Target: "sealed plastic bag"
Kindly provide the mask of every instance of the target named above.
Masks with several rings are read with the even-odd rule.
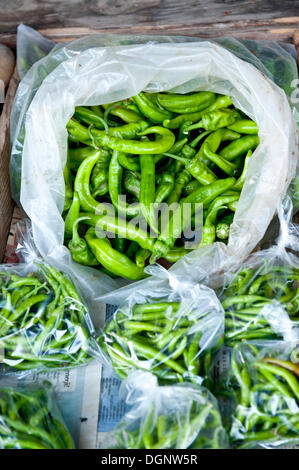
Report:
[[[70,279],[43,261],[37,253],[32,241],[32,237],[29,224],[20,224],[17,228],[19,243],[17,250],[18,255],[25,262],[14,265],[0,265],[0,354],[1,372],[15,370],[26,371],[32,369],[44,370],[79,366],[92,360],[88,352],[95,330],[87,307]]]
[[[157,376],[160,382],[181,382],[187,380],[200,383],[208,373],[212,352],[223,343],[224,314],[220,304],[214,292],[205,286],[196,285],[192,286],[187,283],[179,286],[163,268],[159,269],[152,268],[160,278],[161,283],[160,288],[152,290],[150,280],[141,281],[131,288],[131,292],[125,303],[119,306],[112,318],[108,320],[99,339],[99,343],[102,350],[119,376],[123,378],[131,371],[135,369],[147,370]]]
[[[54,400],[52,389],[49,382],[45,382],[38,386],[31,384],[25,387],[11,387],[4,378],[0,378],[0,449],[73,449],[74,445],[73,440],[63,422],[62,418]]]
[[[233,446],[239,448],[248,448],[255,447],[271,448],[285,446],[293,446],[299,444],[299,343],[279,341],[244,342],[234,347],[231,357],[229,371],[222,377],[223,383],[223,388],[233,401],[233,414],[231,420],[229,435]]]
[[[209,448],[218,449],[227,447],[227,437],[223,427],[216,400],[206,388],[186,383],[168,386],[159,386],[156,377],[148,373],[138,372],[131,376],[124,382],[122,392],[126,394],[126,402],[130,408],[115,429],[105,437],[104,441],[100,443],[101,448],[138,449],[205,449]]]
[[[33,222],[34,239],[41,254],[58,267],[64,267],[85,278],[87,287],[94,275],[94,270],[80,267],[72,262],[69,251],[63,246],[64,225],[61,215],[64,204],[65,193],[63,171],[66,161],[66,131],[65,126],[77,105],[95,105],[124,99],[137,94],[141,89],[149,92],[171,90],[182,93],[198,90],[206,90],[229,95],[236,106],[257,122],[261,143],[250,159],[246,181],[242,191],[227,245],[221,244],[213,245],[208,252],[208,263],[201,262],[207,251],[201,248],[183,257],[172,269],[178,270],[183,279],[188,274],[197,279],[199,266],[210,271],[215,264],[219,265],[228,256],[235,262],[244,258],[254,247],[261,238],[274,214],[277,203],[286,191],[295,171],[297,157],[296,126],[285,94],[254,67],[214,42],[204,41],[184,42],[161,38],[161,43],[130,44],[130,39],[116,38],[110,47],[102,47],[104,40],[99,37],[81,39],[66,46],[54,48],[48,57],[36,63],[21,84],[16,98],[12,125],[13,145],[11,165],[13,169],[20,168],[19,164],[22,157],[22,177],[21,204]],[[98,273],[101,282],[97,291],[98,295],[114,289],[117,283]],[[14,183],[18,183],[20,173],[12,171]],[[255,62],[251,53],[247,51],[251,62]],[[126,44],[118,45],[123,39]]]
[[[281,225],[281,232],[276,244],[269,249],[257,252],[250,256],[236,274],[227,273],[225,277],[230,279],[220,296],[225,313],[225,343],[231,346],[243,340],[274,339],[283,339],[287,341],[299,341],[299,260],[297,256],[286,249],[291,248],[298,252],[299,243],[298,228],[290,222],[292,211],[291,200],[286,198],[284,208],[280,207],[278,211]]]

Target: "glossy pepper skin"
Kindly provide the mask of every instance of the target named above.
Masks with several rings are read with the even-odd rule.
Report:
[[[170,249],[174,246],[175,241],[181,234],[184,229],[184,223],[183,212],[180,206],[174,213],[160,234],[152,250],[153,254],[152,254],[150,262],[153,262],[167,254]],[[217,181],[206,186],[203,186],[187,197],[181,200],[181,204],[186,203],[198,203],[202,204],[204,208],[214,200],[219,195],[233,186],[235,182],[235,178],[227,178],[229,179]],[[182,219],[180,224],[177,225],[173,223],[177,216],[177,211],[180,211]]]
[[[204,108],[204,110],[197,112],[182,114],[176,117],[171,120],[167,120],[163,122],[163,125],[171,129],[176,129],[186,122],[189,121],[192,123],[200,120],[204,113],[216,110],[216,109],[225,108],[231,105],[232,103],[229,97],[225,95],[221,95],[214,99],[214,97],[211,97],[211,103],[208,107]]]
[[[72,234],[72,240],[69,242],[68,247],[71,253],[73,260],[83,265],[88,266],[95,266],[99,264],[97,260],[88,248],[87,244],[85,240],[79,236],[78,231],[78,224],[86,219],[85,216],[77,219],[73,225]]]
[[[233,218],[246,177],[250,155],[259,143],[257,124],[235,108],[229,96],[219,95],[208,91],[179,94],[170,92],[152,93],[141,91],[137,96],[100,106],[76,107],[76,113],[67,124],[69,137],[68,163],[65,171],[66,189],[65,209],[63,215],[66,221],[65,240],[66,245],[72,236],[74,221],[81,217],[91,217],[81,222],[83,235],[89,226],[94,226],[113,238],[111,248],[123,254],[128,252],[130,260],[142,266],[150,260],[150,264],[163,255],[170,262],[186,254],[184,243],[191,238],[185,232],[189,226],[193,231],[198,224],[199,206],[203,205],[203,214],[208,243],[215,241],[217,237],[227,243],[231,223],[222,223],[222,230],[216,231],[224,216]],[[215,197],[231,198],[227,203],[214,207],[208,196],[212,188],[223,188]],[[170,219],[165,222],[165,213],[173,204],[177,206],[170,209]],[[107,274],[118,276],[105,267],[98,267]],[[179,216],[177,207],[184,208],[185,203],[190,203]],[[169,228],[169,240],[166,232]]]
[[[114,274],[131,280],[138,280],[146,277],[142,268],[138,268],[126,255],[120,253],[114,249],[112,247],[107,237],[103,238],[98,238],[93,227],[86,232],[85,238],[90,249],[99,263],[105,268]]]

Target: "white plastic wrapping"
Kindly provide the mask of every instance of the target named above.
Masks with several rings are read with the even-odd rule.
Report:
[[[169,386],[159,386],[156,377],[147,372],[138,372],[131,375],[122,385],[120,392],[126,399],[126,403],[129,409],[115,429],[108,433],[100,444],[101,448],[108,449],[114,448],[125,449],[212,449],[228,448],[228,439],[222,424],[217,402],[211,393],[205,388],[186,383]]]
[[[219,379],[222,384],[222,392],[225,396],[229,395],[232,402],[233,412],[230,418],[229,434],[232,447],[243,448],[273,448],[284,447],[288,448],[297,447],[299,442],[299,349],[297,344],[280,341],[256,341],[238,344],[233,350],[230,357],[230,367]]]
[[[224,313],[220,303],[213,290],[203,285],[192,285],[187,282],[182,284],[178,283],[164,268],[146,268],[161,280],[161,285],[152,290],[151,277],[133,285],[126,301],[118,307],[112,318],[108,319],[99,338],[99,344],[101,348],[100,359],[107,361],[121,378],[125,378],[132,370],[144,370],[156,375],[161,383],[169,383],[187,381],[200,383],[209,376],[209,370],[212,352],[221,346],[223,342],[224,324]],[[96,349],[95,356],[100,355]]]
[[[208,247],[203,247],[185,256],[171,268],[181,280],[187,276],[196,282],[201,276],[202,271],[208,273],[223,266],[228,258],[234,265],[249,254],[264,234],[275,212],[277,204],[285,193],[295,173],[297,158],[297,131],[295,121],[285,93],[251,64],[242,60],[218,44],[207,41],[176,43],[151,43],[105,47],[90,47],[102,41],[98,38],[87,38],[63,49],[58,47],[51,52],[47,70],[43,71],[42,61],[34,65],[35,71],[26,75],[24,82],[25,87],[16,98],[16,118],[21,109],[18,100],[25,100],[24,110],[32,98],[29,109],[12,128],[16,138],[12,152],[17,155],[20,144],[20,132],[25,115],[25,137],[22,156],[21,203],[33,223],[33,235],[37,248],[46,259],[57,267],[74,273],[76,277],[84,278],[86,291],[94,297],[108,292],[121,285],[117,282],[91,268],[82,267],[72,261],[68,249],[63,245],[64,223],[61,215],[64,203],[64,190],[63,169],[66,162],[67,146],[67,132],[65,127],[76,106],[102,104],[127,98],[143,90],[150,92],[170,90],[182,93],[198,90],[207,90],[229,95],[235,105],[258,123],[260,143],[250,160],[246,180],[231,229],[228,245],[218,243]],[[38,90],[30,84],[31,80],[41,84]],[[23,94],[26,89],[30,91],[26,99]]]
[[[17,254],[25,261],[18,264],[0,264],[0,375],[18,372],[20,377],[27,375],[32,371],[47,371],[75,367],[88,364],[92,358],[90,354],[91,348],[96,351],[95,330],[88,308],[69,277],[62,274],[45,263],[32,246],[29,224],[26,224],[26,233],[21,232],[24,228],[21,223],[18,228],[20,243],[17,249]]]
[[[299,245],[299,227],[291,223],[292,205],[290,198],[286,197],[283,206],[278,207],[278,214],[280,222],[280,234],[276,243],[271,248],[254,253],[248,258],[239,271],[225,273],[223,292],[218,291],[225,313],[225,343],[231,346],[243,340],[282,339],[287,342],[295,344],[299,342],[299,258],[287,249],[291,249],[298,253]]]

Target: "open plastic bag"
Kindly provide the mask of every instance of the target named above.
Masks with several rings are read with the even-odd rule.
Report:
[[[190,276],[197,282],[201,268],[210,273],[215,266],[219,267],[228,257],[235,263],[249,254],[264,234],[274,214],[278,202],[285,193],[295,173],[297,158],[297,131],[295,121],[286,96],[265,74],[272,75],[249,49],[237,41],[223,39],[224,48],[214,41],[188,40],[184,38],[137,38],[128,37],[96,36],[81,39],[67,45],[55,47],[47,57],[38,61],[26,75],[20,85],[16,98],[12,115],[12,138],[13,144],[11,162],[12,188],[16,199],[21,181],[21,204],[32,221],[34,240],[43,257],[58,268],[68,269],[78,277],[84,277],[86,289],[90,291],[93,297],[110,291],[121,285],[109,277],[74,263],[67,248],[63,246],[64,223],[61,214],[63,209],[65,192],[63,174],[67,150],[67,133],[65,126],[74,111],[75,105],[93,105],[121,100],[136,94],[141,90],[152,92],[168,90],[184,93],[196,90],[207,90],[229,95],[235,105],[258,123],[260,143],[249,162],[248,173],[231,229],[228,245],[220,243],[207,248],[201,248],[183,257],[172,269],[183,278]],[[276,51],[283,61],[289,55],[277,45]],[[100,283],[92,285],[96,275]],[[228,50],[239,50],[236,55]],[[287,58],[289,66],[294,59]],[[241,60],[238,55],[249,61]],[[251,64],[256,65],[264,74]]]
[[[291,201],[287,197],[283,207],[279,207],[278,211],[281,227],[281,232],[276,244],[269,249],[257,252],[250,256],[236,274],[227,273],[225,277],[229,280],[220,296],[225,313],[225,335],[224,342],[231,346],[243,340],[274,339],[282,339],[293,342],[299,341],[299,258],[287,249],[291,248],[298,253],[299,243],[299,228],[291,223],[292,206]]]
[[[223,427],[216,400],[206,388],[185,383],[171,386],[159,386],[156,377],[148,373],[138,372],[133,374],[123,383],[121,393],[125,394],[127,404],[130,408],[121,421],[111,433],[107,433],[106,437],[100,444],[102,448],[137,449],[205,449],[209,448],[218,449],[227,447],[227,437]]]
[[[269,448],[298,445],[299,441],[299,343],[280,341],[258,341],[254,342],[244,342],[234,347],[230,360],[230,366],[226,373],[221,376],[223,394],[231,400],[233,412],[229,427],[229,434],[233,447],[242,448],[260,447]]]
[[[74,449],[74,443],[63,421],[54,399],[52,388],[49,382],[45,382],[39,385],[30,384],[25,387],[12,387],[7,379],[2,377],[0,380],[0,449]]]
[[[43,261],[30,244],[30,229],[20,242],[24,245],[17,249],[24,258],[24,263],[0,266],[0,355],[1,373],[14,370],[27,371],[34,369],[45,370],[74,367],[88,363],[92,359],[88,352],[95,332],[88,310],[72,281],[67,277]]]
[[[160,277],[161,287],[152,291],[150,279],[137,283],[131,287],[131,291],[125,303],[119,306],[112,318],[108,320],[99,339],[99,343],[102,351],[118,375],[122,378],[126,377],[130,371],[137,369],[146,370],[157,376],[161,383],[180,382],[187,380],[201,383],[204,377],[208,375],[212,351],[220,347],[223,341],[224,315],[220,304],[214,292],[206,286],[184,284],[180,285],[162,268],[151,268],[150,271]]]

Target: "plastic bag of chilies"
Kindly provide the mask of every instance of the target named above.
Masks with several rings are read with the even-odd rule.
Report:
[[[258,340],[281,339],[292,342],[299,342],[299,258],[286,249],[291,248],[297,252],[299,248],[299,227],[290,223],[292,211],[292,205],[290,199],[286,198],[284,208],[280,207],[278,211],[281,225],[281,231],[276,245],[268,249],[253,253],[236,274],[229,273],[224,277],[229,278],[229,282],[225,281],[226,286],[220,296],[225,313],[225,344],[232,346],[243,340]]]
[[[122,385],[120,393],[125,393],[126,401],[129,409],[115,429],[108,433],[100,444],[100,448],[141,449],[211,449],[227,448],[227,437],[221,419],[216,400],[208,390],[193,384],[187,383],[168,386],[159,386],[156,377],[149,373],[139,371],[131,375]]]
[[[222,307],[215,294],[211,289],[205,286],[178,283],[163,267],[152,267],[147,270],[160,279],[160,287],[151,288],[151,278],[139,282],[132,286],[130,293],[124,302],[120,304],[113,317],[108,319],[99,338],[99,343],[105,358],[112,366],[117,374],[123,379],[131,371],[137,369],[149,371],[156,376],[161,383],[181,382],[188,380],[201,383],[204,377],[208,375],[212,352],[221,346],[223,340],[224,318]]]
[[[32,383],[25,387],[20,386],[16,387],[12,387],[7,378],[0,378],[0,449],[74,449],[74,443],[63,421],[54,399],[53,394],[52,387],[49,382],[43,382],[43,384],[36,385]]]
[[[93,325],[87,308],[76,288],[70,279],[43,261],[30,244],[30,230],[22,241],[23,245],[19,250],[19,255],[24,257],[24,263],[13,265],[0,265],[0,367],[1,373],[15,371],[28,371],[32,369],[46,370],[70,367],[74,367],[88,363],[91,359],[89,349],[94,331]]]
[[[295,343],[282,341],[255,341],[240,343],[233,348],[230,358],[230,367],[223,375],[219,377],[220,387],[219,397],[224,396],[225,407],[229,406],[232,413],[227,425],[232,446],[238,448],[255,448],[259,447],[270,448],[287,446],[291,447],[299,444],[299,342]],[[222,409],[222,402],[220,398],[219,404]]]
[[[24,77],[19,86],[12,111],[11,128],[12,151],[10,165],[13,196],[21,204],[33,223],[33,234],[36,245],[44,259],[59,269],[69,270],[84,283],[84,290],[92,299],[121,287],[121,282],[93,269],[74,262],[68,249],[64,244],[64,222],[62,216],[65,198],[65,185],[63,172],[67,159],[67,134],[66,125],[73,113],[76,106],[89,106],[115,102],[134,96],[142,90],[150,93],[171,90],[181,94],[203,90],[229,95],[233,104],[258,124],[260,144],[249,161],[246,179],[231,228],[228,243],[215,243],[208,247],[202,247],[182,257],[171,269],[183,280],[187,277],[196,281],[203,270],[210,273],[229,259],[235,264],[247,256],[263,236],[274,214],[278,202],[283,197],[296,173],[298,147],[296,121],[298,114],[294,105],[290,106],[290,82],[298,76],[295,60],[287,51],[277,44],[252,41],[242,42],[229,38],[208,41],[195,38],[143,36],[139,37],[99,35],[79,39],[68,44],[56,45],[47,56],[37,61]],[[272,79],[284,88],[287,94],[274,83]]]

